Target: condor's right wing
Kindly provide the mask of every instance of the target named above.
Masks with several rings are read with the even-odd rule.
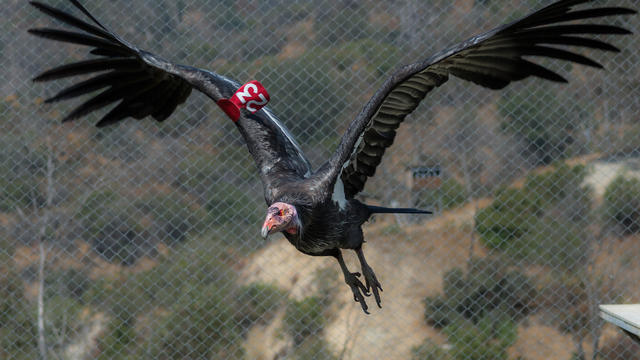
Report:
[[[67,30],[48,28],[37,28],[28,30],[31,34],[47,39],[93,47],[90,59],[67,64],[45,71],[34,78],[35,82],[49,81],[81,75],[90,75],[85,79],[70,86],[44,101],[50,103],[91,94],[89,98],[64,117],[62,122],[76,119],[115,104],[97,123],[98,128],[109,125],[130,117],[140,119],[150,116],[159,122],[167,119],[190,95],[192,88],[199,90],[215,101],[231,98],[240,87],[240,83],[212,72],[192,67],[175,64],[134,46],[107,29],[76,0],[68,0],[92,22],[87,22],[68,13],[37,1],[30,2],[36,9],[75,29]],[[303,177],[310,173],[310,164],[291,135],[267,107],[253,114],[244,111],[237,124],[255,160],[265,185],[270,184],[273,179],[283,173]]]

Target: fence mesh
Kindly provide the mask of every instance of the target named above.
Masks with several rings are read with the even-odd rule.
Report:
[[[79,102],[44,105],[42,100],[70,84],[64,81],[42,84],[29,81],[37,73],[58,64],[86,58],[86,48],[37,39],[26,32],[30,27],[55,25],[23,0],[4,0],[1,8],[0,59],[0,359],[538,359],[639,359],[640,347],[598,319],[597,304],[639,302],[640,242],[640,47],[637,36],[606,38],[622,49],[620,53],[585,52],[604,65],[604,71],[552,62],[551,66],[571,80],[564,86],[529,79],[496,93],[454,78],[429,96],[401,127],[395,142],[362,195],[372,204],[434,208],[434,216],[378,216],[364,227],[367,257],[383,285],[382,307],[365,316],[344,283],[334,259],[303,256],[278,234],[265,241],[259,235],[266,208],[255,166],[234,125],[207,97],[196,93],[164,123],[130,120],[105,129],[94,128],[98,115],[63,125],[58,121]],[[129,42],[176,62],[213,70],[243,82],[258,78],[271,93],[271,108],[281,117],[316,167],[330,155],[352,118],[395,67],[423,58],[452,44],[551,3],[546,0],[397,0],[317,0],[273,1],[157,0],[114,1],[83,1],[95,16]],[[611,21],[639,33],[637,16]],[[69,0],[47,0],[49,4],[72,11]],[[637,7],[633,0],[618,0],[606,4]],[[358,261],[350,252],[346,262],[355,269]]]

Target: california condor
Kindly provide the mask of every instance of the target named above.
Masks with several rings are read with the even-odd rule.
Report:
[[[48,28],[30,29],[30,33],[43,38],[92,47],[92,58],[56,67],[35,77],[34,81],[47,81],[79,75],[93,75],[61,91],[45,102],[52,103],[99,91],[64,117],[62,122],[73,120],[110,105],[114,105],[96,125],[100,128],[130,117],[140,119],[150,116],[159,122],[167,119],[195,88],[216,102],[234,121],[255,161],[264,189],[264,195],[268,208],[262,231],[263,238],[280,231],[300,252],[315,256],[332,256],[336,258],[356,301],[368,313],[365,296],[373,295],[379,308],[381,285],[365,258],[362,247],[364,241],[361,227],[374,213],[430,213],[417,209],[394,209],[367,205],[355,198],[375,172],[387,148],[392,145],[398,127],[430,91],[443,84],[453,75],[490,89],[502,89],[510,83],[532,76],[556,82],[567,82],[561,75],[528,59],[532,56],[552,58],[598,68],[603,66],[587,57],[566,49],[567,46],[617,52],[617,48],[600,39],[597,35],[630,34],[619,26],[597,23],[584,23],[584,20],[634,14],[633,10],[620,7],[577,7],[593,2],[589,0],[561,0],[523,18],[481,34],[418,62],[401,67],[385,81],[350,124],[334,153],[323,165],[314,170],[290,133],[268,107],[258,108],[268,102],[268,95],[258,82],[251,82],[244,85],[214,72],[176,64],[134,46],[107,29],[76,0],[69,0],[89,21],[82,20],[75,16],[40,2],[30,2],[38,10],[75,29],[71,31]],[[362,274],[349,271],[342,257],[342,249],[355,250],[360,262]]]

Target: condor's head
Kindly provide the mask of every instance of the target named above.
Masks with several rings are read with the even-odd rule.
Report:
[[[277,232],[286,232],[292,234],[299,234],[301,227],[301,222],[295,206],[282,202],[277,202],[268,207],[266,218],[263,224],[261,234],[266,239],[271,234]]]

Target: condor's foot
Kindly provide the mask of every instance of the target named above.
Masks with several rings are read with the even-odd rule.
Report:
[[[358,279],[362,274],[355,272],[357,273],[345,273],[345,281],[347,285],[351,288],[354,297],[354,301],[359,302],[363,310],[367,314],[369,314],[368,310],[368,306],[365,301],[364,296],[371,296],[364,284]]]
[[[374,296],[376,302],[379,308],[381,308],[381,298],[379,292],[383,291],[380,283],[377,279],[371,267],[367,265],[362,266],[362,270],[364,277],[366,285],[366,289],[367,293],[372,292]]]
[[[362,275],[359,273],[351,273],[348,269],[346,265],[342,256],[341,252],[338,250],[334,255],[339,263],[344,276],[345,282],[351,289],[354,297],[354,301],[359,302],[363,310],[367,314],[369,314],[368,310],[368,306],[365,300],[365,296],[370,296],[370,294],[366,287],[359,278]]]
[[[380,292],[383,291],[381,285],[372,269],[366,261],[361,247],[356,250],[361,266],[362,271],[365,281],[367,293],[371,291],[379,308],[381,308],[381,301]]]

